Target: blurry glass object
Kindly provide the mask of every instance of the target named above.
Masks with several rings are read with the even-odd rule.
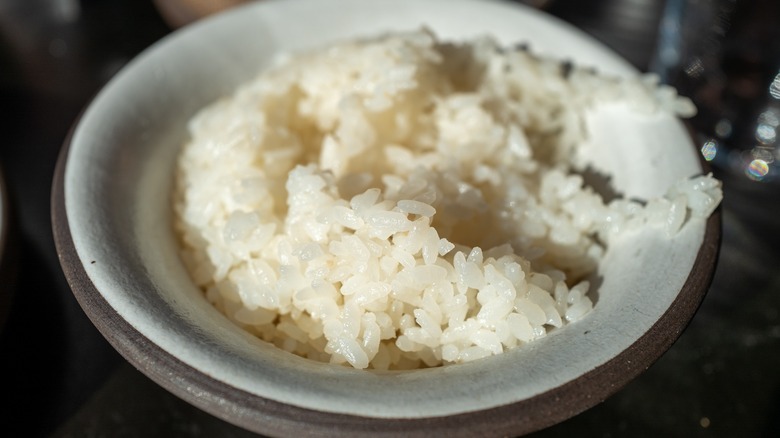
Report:
[[[660,26],[658,43],[651,69],[660,76],[662,81],[676,87],[682,95],[690,97],[698,108],[698,114],[690,121],[700,138],[700,146],[704,158],[723,171],[738,173],[754,181],[780,181],[780,139],[778,133],[780,114],[780,0],[667,0]]]

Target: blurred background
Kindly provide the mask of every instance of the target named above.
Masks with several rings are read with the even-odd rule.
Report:
[[[773,0],[536,0],[522,1],[565,20],[609,46],[641,70],[655,72],[697,103],[701,111],[692,121],[698,147],[724,185],[722,249],[713,284],[699,312],[675,345],[649,370],[605,402],[572,419],[533,435],[539,437],[576,436],[582,437],[645,436],[780,437],[780,185],[777,173],[780,101],[780,2]],[[105,437],[247,437],[252,435],[200,411],[163,390],[122,359],[99,334],[78,305],[62,275],[51,232],[49,199],[52,175],[60,148],[80,113],[99,89],[134,56],[181,26],[244,1],[235,0],[0,0],[0,176],[11,230],[0,232],[0,399],[0,430],[4,436]]]

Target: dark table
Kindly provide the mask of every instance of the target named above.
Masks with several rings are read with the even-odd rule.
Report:
[[[0,142],[0,163],[12,202],[13,224],[11,245],[3,256],[15,275],[1,276],[0,295],[11,298],[9,315],[0,329],[0,432],[5,436],[105,437],[200,436],[240,437],[252,435],[196,409],[157,386],[117,354],[92,325],[75,300],[61,272],[51,232],[49,213],[50,184],[58,152],[73,122],[98,89],[131,58],[172,30],[150,0],[1,0],[0,9],[0,121],[4,135]],[[603,403],[563,423],[535,434],[540,437],[563,436],[674,436],[761,437],[780,436],[780,204],[780,183],[756,183],[715,168],[716,176],[724,181],[722,248],[714,282],[700,310],[676,344],[644,374]],[[649,66],[662,3],[649,0],[609,0],[594,2],[559,0],[547,3],[549,12],[575,24],[610,46],[644,71]]]

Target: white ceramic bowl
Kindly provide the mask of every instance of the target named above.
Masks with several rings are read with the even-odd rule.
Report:
[[[204,410],[247,429],[271,435],[362,435],[368,433],[416,436],[445,433],[460,436],[518,435],[560,422],[600,402],[643,371],[673,343],[693,315],[711,280],[720,236],[719,216],[689,223],[675,239],[657,239],[657,233],[640,232],[611,246],[601,267],[602,281],[595,310],[586,318],[524,348],[476,362],[442,368],[381,374],[314,362],[285,353],[240,330],[210,306],[190,280],[177,255],[177,246],[171,227],[170,193],[175,157],[186,135],[186,121],[199,109],[255,75],[274,54],[317,46],[336,39],[428,26],[444,39],[471,37],[490,32],[502,43],[530,42],[532,48],[616,74],[633,74],[627,63],[579,31],[537,11],[509,3],[467,0],[329,0],[272,0],[250,4],[186,27],[148,49],[118,74],[94,100],[78,122],[61,155],[53,191],[54,233],[65,273],[84,311],[119,352],[160,385]],[[609,136],[613,150],[596,151],[618,190],[632,197],[662,194],[674,180],[703,172],[699,157],[682,122],[667,116],[641,122],[613,113],[604,117],[594,135]]]

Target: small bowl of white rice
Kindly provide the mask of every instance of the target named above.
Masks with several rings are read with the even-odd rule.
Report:
[[[701,161],[684,121],[697,109],[687,100],[577,30],[534,9],[496,0],[257,1],[180,29],[142,53],[111,80],[80,117],[62,151],[54,181],[52,201],[54,232],[62,267],[78,301],[99,330],[126,359],[167,390],[219,418],[264,435],[517,436],[550,426],[600,403],[646,369],[670,347],[694,315],[712,279],[719,245],[721,186]]]

